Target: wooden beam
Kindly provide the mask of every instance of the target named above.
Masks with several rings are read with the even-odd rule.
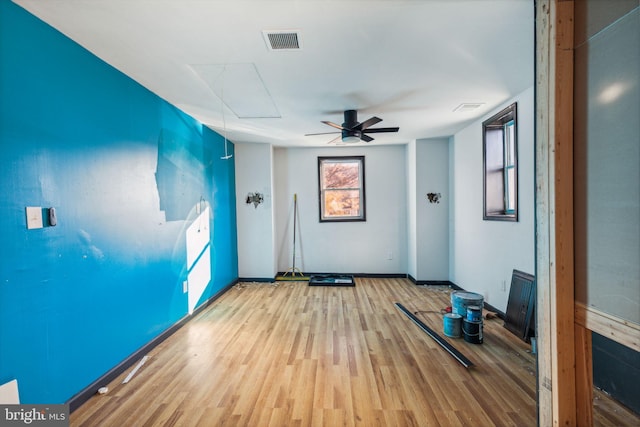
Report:
[[[536,181],[536,284],[537,291],[536,302],[536,323],[538,354],[537,385],[538,409],[538,426],[552,426],[551,351],[551,309],[549,292],[551,285],[551,265],[549,261],[551,253],[550,194],[551,187],[549,166],[550,160],[549,138],[551,133],[550,120],[551,109],[550,104],[551,95],[549,86],[552,82],[550,71],[550,52],[553,48],[550,30],[550,17],[551,0],[541,0],[536,3],[536,96],[536,138],[535,145]]]
[[[591,331],[575,323],[576,370],[576,425],[581,426],[593,426],[593,391],[592,346],[592,338]]]
[[[589,307],[582,303],[575,302],[575,323],[587,329],[628,347],[633,350],[640,352],[640,325],[634,323],[611,315],[591,307]]]
[[[552,374],[554,415],[554,425],[576,425],[576,368],[574,312],[574,256],[573,173],[573,70],[574,45],[573,1],[558,1],[555,16],[555,94],[554,147],[555,151],[554,172],[555,189],[554,194],[555,218],[555,289],[551,296],[555,301],[555,310],[552,310],[554,321],[552,327],[555,340],[552,344],[552,363],[554,367]]]
[[[536,264],[539,353],[538,357],[539,411],[539,425],[568,426],[576,425],[576,386],[574,321],[573,228],[573,0],[541,0],[536,3],[536,227]]]

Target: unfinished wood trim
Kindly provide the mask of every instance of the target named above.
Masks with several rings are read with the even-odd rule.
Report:
[[[576,425],[576,384],[574,307],[573,242],[573,0],[541,0],[536,3],[536,227],[536,262],[539,351],[538,357],[539,425]]]
[[[555,78],[555,119],[553,123],[555,130],[554,147],[555,151],[554,171],[555,243],[556,282],[552,297],[555,301],[555,310],[552,303],[552,313],[555,317],[552,327],[555,342],[552,341],[552,391],[554,410],[554,425],[575,425],[577,413],[576,378],[576,366],[574,312],[575,289],[574,282],[574,247],[573,176],[573,122],[574,50],[573,1],[558,1],[555,16],[556,31],[555,36],[556,47],[554,52]]]
[[[550,140],[551,128],[549,124],[551,111],[550,98],[550,53],[553,49],[550,27],[550,16],[551,0],[539,0],[536,4],[536,110],[535,129],[536,133],[535,150],[536,178],[536,274],[536,325],[538,349],[537,374],[538,426],[551,426],[553,417],[552,410],[551,368],[551,308],[549,292],[551,283],[551,265],[549,261],[551,253],[550,239],[551,235],[550,214],[550,188],[552,184],[549,171],[550,153],[548,142]]]
[[[597,333],[618,343],[626,346],[633,350],[640,352],[640,325],[634,323],[606,313],[595,308],[586,306],[585,303],[575,302],[575,323],[589,330]]]
[[[578,426],[593,426],[593,379],[592,356],[592,338],[591,331],[581,325],[575,323],[576,366],[576,403],[576,421]]]

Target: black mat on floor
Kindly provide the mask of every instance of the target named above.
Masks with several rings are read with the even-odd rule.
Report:
[[[323,275],[312,275],[309,279],[309,286],[355,286],[355,281],[353,275],[346,275],[328,274]]]

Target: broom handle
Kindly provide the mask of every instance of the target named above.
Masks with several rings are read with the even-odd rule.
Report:
[[[297,206],[297,194],[294,193],[294,214],[293,235],[293,256],[292,269],[295,275],[295,258],[296,238],[296,226]]]

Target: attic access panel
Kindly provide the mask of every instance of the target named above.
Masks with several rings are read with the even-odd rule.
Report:
[[[504,327],[524,341],[529,342],[531,337],[535,336],[535,301],[536,297],[535,278],[533,275],[515,269],[513,270],[509,296],[505,318]]]

